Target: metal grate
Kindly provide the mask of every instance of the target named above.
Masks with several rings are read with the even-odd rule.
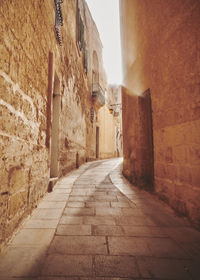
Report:
[[[62,46],[62,42],[60,30],[60,26],[63,26],[63,17],[61,7],[62,2],[63,4],[63,0],[54,0],[55,8],[55,30],[56,38],[60,46],[61,44]]]

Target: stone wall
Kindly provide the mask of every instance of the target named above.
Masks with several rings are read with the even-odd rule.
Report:
[[[200,109],[199,105],[200,99],[200,79],[199,75],[200,61],[200,41],[199,36],[200,16],[200,4],[198,0],[154,1],[120,0],[121,16],[121,29],[123,53],[124,80],[127,94],[124,98],[123,122],[124,128],[124,171],[128,176],[132,176],[136,170],[134,166],[138,160],[144,159],[146,156],[137,155],[137,150],[141,145],[140,134],[136,133],[141,127],[139,115],[138,99],[146,90],[150,88],[152,105],[154,162],[154,191],[180,213],[185,215],[199,226],[200,216],[200,175],[199,171],[200,161],[199,153],[200,149]],[[142,148],[147,148],[146,143]]]
[[[91,125],[90,116],[90,109],[92,105],[91,94],[91,78],[84,72],[83,55],[77,44],[77,2],[73,0],[63,1],[62,7],[63,19],[63,24],[60,28],[60,34],[62,42],[61,47],[56,39],[54,26],[55,16],[55,9],[54,0],[45,1],[35,0],[12,0],[10,1],[1,1],[0,8],[1,33],[0,82],[1,87],[0,92],[1,119],[0,124],[0,148],[1,152],[0,167],[0,239],[1,247],[7,240],[20,222],[37,204],[39,200],[47,190],[52,166],[51,153],[55,158],[57,171],[56,176],[60,177],[86,160],[89,152],[95,154],[95,144],[87,146],[87,137],[95,143],[95,136],[92,130],[95,123]],[[56,123],[54,132],[52,127],[54,119]],[[93,40],[99,42],[99,38],[94,36]],[[88,28],[97,28],[91,24]],[[56,150],[51,150],[54,144]],[[55,108],[55,116],[52,114]],[[57,136],[56,140],[52,137]],[[78,1],[84,4],[84,1]]]

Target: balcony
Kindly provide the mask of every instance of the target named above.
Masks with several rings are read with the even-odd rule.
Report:
[[[104,92],[99,83],[93,83],[92,86],[92,98],[96,105],[101,106],[105,105],[105,97]]]

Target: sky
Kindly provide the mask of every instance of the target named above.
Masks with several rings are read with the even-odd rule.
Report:
[[[121,62],[121,55],[120,36],[119,13],[119,5],[118,0],[86,0],[87,3],[93,18],[97,26],[103,46],[103,58],[105,70],[107,75],[107,79],[109,84],[118,84],[118,85],[122,83]]]

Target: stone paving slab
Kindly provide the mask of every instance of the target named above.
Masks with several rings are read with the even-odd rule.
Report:
[[[69,224],[74,225],[72,224],[77,225],[83,224],[83,217],[81,216],[82,217],[76,216],[62,216],[62,218],[60,220],[60,224],[67,224],[71,225]]]
[[[45,219],[39,220],[35,219],[32,219],[28,220],[24,223],[23,228],[26,229],[56,229],[56,228],[58,224],[58,219],[53,219],[43,220]]]
[[[130,205],[128,202],[111,202],[111,207],[112,207],[127,208],[131,210]]]
[[[93,207],[100,207],[98,208],[102,207],[100,208],[106,207],[110,207],[110,202],[107,202],[102,201],[98,202],[86,202],[86,207],[90,207],[88,208]]]
[[[107,248],[106,241],[105,237],[99,236],[55,236],[53,241],[49,250],[49,254],[56,253],[67,255],[91,255],[102,254],[106,255],[107,253]]]
[[[55,193],[61,194],[59,193],[64,194],[70,194],[71,193],[71,189],[67,188],[57,188],[54,190],[54,194]]]
[[[82,196],[74,195],[70,195],[68,201],[77,202],[94,202],[94,197],[92,196]]]
[[[142,256],[152,256],[152,253],[150,248],[149,248],[147,240],[145,238],[127,237],[108,237],[109,251],[111,256],[112,255],[123,255]]]
[[[45,247],[49,245],[54,235],[55,231],[55,229],[42,229],[44,228],[36,229],[31,229],[23,228],[16,236],[10,245],[10,246],[15,247],[41,247],[45,246]]]
[[[70,208],[66,208],[64,211],[64,215],[73,216],[93,216],[95,215],[95,211],[94,208],[90,208],[76,207],[72,208],[72,207]]]
[[[41,247],[37,248],[27,247],[29,248],[17,247],[10,247],[7,254],[6,255],[1,257],[3,259],[0,263],[0,279],[3,279],[7,280],[9,276],[10,277],[14,277],[29,276],[31,277],[40,275],[40,272],[42,267],[46,252],[46,248]]]
[[[154,226],[158,225],[154,222],[153,222],[151,218],[138,216],[120,216],[122,217],[117,217],[116,220],[117,225],[126,225],[143,226]]]
[[[52,254],[47,257],[47,258],[45,262],[44,267],[42,271],[42,275],[55,276],[92,276],[93,274],[93,263],[92,256],[86,256],[68,255]]]
[[[86,224],[101,225],[116,225],[116,223],[114,217],[106,216],[96,216],[94,217],[86,216],[84,217],[83,218],[83,223]]]
[[[56,235],[70,235],[74,236],[81,235],[91,235],[92,233],[91,225],[72,225],[66,224],[68,225],[59,225],[56,232]]]
[[[137,257],[137,262],[142,275],[142,277],[151,278],[152,276],[156,278],[157,279],[179,279],[184,280],[199,279],[199,270],[192,260],[187,260],[167,259],[148,257]]]
[[[108,237],[108,242],[109,246],[110,254],[113,255],[127,254],[136,256],[137,255],[161,257],[174,258],[189,258],[182,248],[177,245],[174,241],[168,238],[149,238],[151,237],[146,238],[138,237]]]
[[[83,195],[87,196],[94,195],[92,194],[96,191],[92,188],[90,189],[91,188],[80,189],[76,188],[78,189],[74,189],[71,191],[71,195]]]
[[[162,230],[163,229],[159,227],[147,226],[133,226],[127,225],[129,226],[122,226],[123,231],[126,236],[144,237],[167,237],[167,234]]]
[[[66,205],[66,201],[61,202],[55,201],[57,202],[47,201],[43,201],[38,205],[38,209],[42,208],[46,208],[49,209],[47,208],[56,209],[64,209],[65,205]]]
[[[122,214],[121,208],[117,208],[103,207],[104,208],[100,207],[96,207],[96,215],[99,216],[121,216]]]
[[[47,201],[52,201],[56,202],[59,201],[57,202],[61,201],[66,202],[68,200],[69,196],[69,194],[58,194],[53,192],[48,194],[44,197],[44,199],[42,200]]]
[[[72,207],[72,208],[76,207],[80,208],[81,207],[85,207],[85,205],[86,207],[85,202],[68,202],[67,205],[67,207]]]
[[[34,210],[31,218],[34,219],[45,219],[43,220],[52,219],[59,219],[62,213],[63,209],[64,208],[53,209],[55,208],[51,209],[53,208],[46,209],[42,208],[39,208]]]
[[[107,225],[93,225],[93,233],[94,235],[107,236],[123,236],[124,234],[123,228],[119,226]]]
[[[100,194],[101,195],[98,194],[96,194],[94,195],[95,201],[99,202],[103,201],[118,202],[117,196],[116,196],[112,195],[114,196],[109,195],[108,197],[108,195],[104,195]]]
[[[95,259],[95,270],[96,276],[113,277],[133,277],[135,278],[140,276],[139,273],[136,263],[135,258],[131,256],[96,256]]]

